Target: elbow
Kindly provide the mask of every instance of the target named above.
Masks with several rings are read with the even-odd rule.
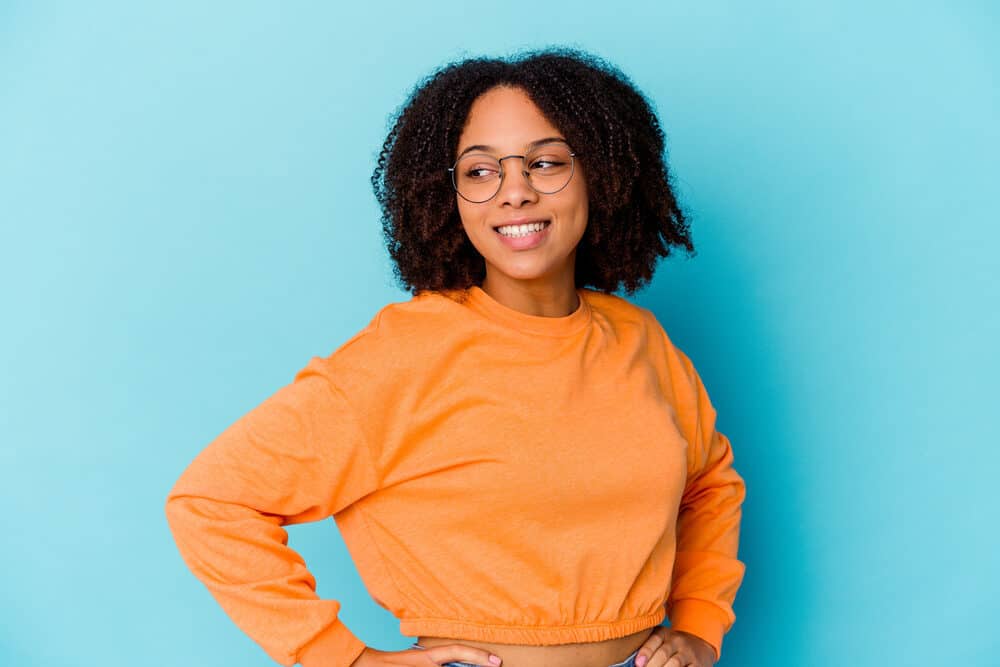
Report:
[[[179,522],[179,516],[182,512],[181,499],[171,491],[166,497],[163,508],[164,516],[169,527],[173,532]]]
[[[176,485],[167,495],[164,502],[163,509],[165,519],[172,532],[176,535],[180,526],[186,524],[191,514],[191,510],[190,503],[191,497],[178,492]]]

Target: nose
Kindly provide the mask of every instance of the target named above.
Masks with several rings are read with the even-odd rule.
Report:
[[[500,162],[513,158],[508,164],[503,166],[503,176],[500,189],[497,195],[497,200],[500,205],[509,204],[516,208],[528,203],[537,202],[538,194],[530,185],[524,172],[524,157],[514,155],[502,158]]]

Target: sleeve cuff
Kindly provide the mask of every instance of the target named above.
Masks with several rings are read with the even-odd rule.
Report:
[[[337,619],[301,649],[298,656],[299,664],[305,667],[348,667],[359,657],[367,645],[349,630],[340,619]]]
[[[668,609],[671,629],[687,632],[700,638],[711,644],[715,651],[715,661],[719,660],[721,656],[721,648],[723,637],[729,625],[729,620],[724,611],[715,605],[699,599],[682,599],[675,601]]]

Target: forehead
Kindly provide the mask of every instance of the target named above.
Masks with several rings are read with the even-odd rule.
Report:
[[[471,106],[465,125],[459,139],[458,152],[473,144],[495,147],[500,150],[519,150],[529,143],[545,137],[563,136],[522,89],[503,87],[489,90],[476,99]]]

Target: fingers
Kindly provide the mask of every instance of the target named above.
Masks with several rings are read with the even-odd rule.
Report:
[[[488,667],[499,667],[503,661],[500,657],[485,650],[460,644],[446,645],[431,647],[424,650],[423,654],[439,665],[449,662],[465,662]]]
[[[700,667],[700,663],[692,661],[679,653],[675,653],[667,658],[665,663],[660,663],[659,660],[667,654],[662,651],[656,653],[650,663],[652,665],[662,665],[662,667]]]
[[[666,647],[662,647],[651,655],[644,667],[697,667],[696,663],[691,663],[679,653]]]
[[[665,628],[659,628],[651,634],[640,648],[634,660],[635,667],[710,667],[710,663],[706,665],[699,661],[694,653],[687,644],[687,639]]]

